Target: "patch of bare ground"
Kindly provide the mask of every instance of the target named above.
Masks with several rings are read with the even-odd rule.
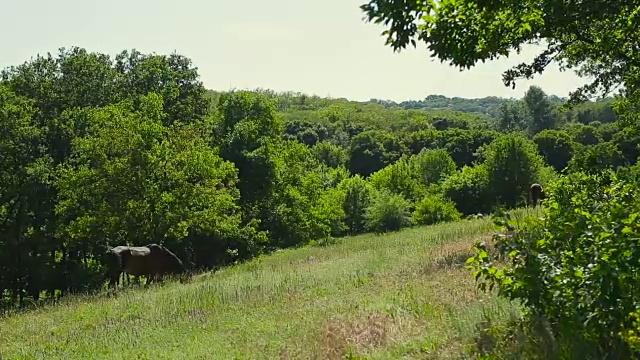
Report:
[[[349,350],[358,351],[380,347],[387,345],[400,330],[400,324],[388,314],[378,313],[373,313],[363,317],[353,320],[345,319],[331,319],[325,324],[323,333],[322,354],[320,358],[329,360],[338,359],[343,359]]]

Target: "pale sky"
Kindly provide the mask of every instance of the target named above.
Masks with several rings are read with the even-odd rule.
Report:
[[[362,101],[374,98],[398,101],[422,99],[431,94],[471,98],[494,96],[520,98],[530,85],[539,85],[546,93],[563,97],[585,82],[570,71],[560,73],[555,65],[532,81],[521,81],[513,91],[502,84],[501,73],[513,65],[532,58],[537,52],[534,47],[510,58],[479,65],[471,70],[462,72],[430,58],[426,50],[409,48],[398,54],[384,44],[385,39],[380,34],[382,27],[365,22],[359,6],[369,0],[273,0],[269,1],[241,0],[109,0],[2,0],[0,7],[0,68],[20,64],[38,54],[55,53],[61,47],[80,46],[88,50],[114,55],[123,50],[134,48],[144,53],[170,54],[174,50],[192,60],[207,88],[218,90],[268,88],[277,91],[290,91]]]

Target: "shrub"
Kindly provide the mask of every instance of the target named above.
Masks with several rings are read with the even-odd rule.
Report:
[[[410,204],[405,198],[400,195],[391,193],[387,191],[384,190],[375,192],[371,205],[366,209],[365,218],[365,226],[368,231],[379,233],[390,231],[395,231],[410,226],[411,222]]]
[[[630,314],[638,310],[637,296],[640,285],[640,274],[637,270],[640,259],[640,248],[637,240],[640,234],[637,223],[640,212],[640,201],[637,196],[638,182],[623,179],[611,171],[595,175],[576,173],[565,176],[549,186],[549,197],[545,204],[545,217],[528,219],[512,236],[495,236],[494,243],[497,253],[491,256],[484,245],[476,243],[477,256],[470,259],[476,272],[476,278],[482,278],[479,288],[498,286],[500,296],[520,300],[526,307],[527,318],[542,317],[547,321],[554,338],[559,339],[558,350],[563,356],[578,358],[612,356],[616,358],[629,358],[629,347],[625,340],[635,344],[635,340],[628,331],[636,327]],[[501,259],[506,260],[506,266],[498,268],[495,261]]]
[[[374,189],[368,182],[359,175],[343,180],[338,186],[338,189],[344,193],[344,199],[342,204],[345,215],[345,224],[349,233],[354,234],[364,232],[365,228],[365,215],[367,207],[369,207]]]
[[[414,168],[417,173],[416,177],[422,185],[426,186],[439,183],[447,177],[456,171],[456,164],[450,154],[445,149],[437,149],[433,150],[427,150],[423,151],[417,155],[411,157],[410,161],[414,164]]]
[[[612,142],[602,142],[588,147],[587,147],[573,158],[569,163],[568,167],[570,171],[575,172],[583,171],[589,173],[598,173],[607,169],[615,169],[627,165],[627,163],[624,155],[617,145]]]
[[[444,195],[449,198],[454,202],[456,207],[462,214],[466,215],[480,213],[487,213],[491,211],[493,203],[490,197],[488,186],[488,175],[486,165],[478,165],[473,167],[467,166],[449,176],[443,183],[441,188]]]
[[[369,179],[370,183],[378,190],[383,190],[391,192],[395,194],[402,195],[406,200],[416,201],[421,198],[426,194],[426,187],[418,180],[419,174],[419,170],[414,162],[408,156],[403,156],[400,160],[372,174]]]
[[[491,143],[482,150],[485,158],[484,163],[487,167],[488,177],[488,183],[493,199],[498,204],[510,208],[516,207],[526,201],[530,185],[540,180],[540,173],[545,165],[543,158],[539,155],[537,147],[533,141],[517,133],[512,133],[501,137]]]
[[[461,215],[459,211],[457,210],[453,201],[440,195],[433,194],[429,194],[416,204],[416,208],[412,216],[413,223],[419,225],[429,225],[439,223],[459,220]]]

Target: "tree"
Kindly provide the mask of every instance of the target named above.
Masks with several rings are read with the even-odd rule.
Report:
[[[422,185],[427,186],[439,183],[454,172],[456,169],[456,165],[453,159],[445,149],[435,149],[433,150],[427,150],[423,151],[417,155],[410,157],[418,173],[417,179]]]
[[[537,73],[542,73],[551,62],[557,61],[562,69],[577,68],[579,75],[593,77],[592,82],[570,93],[572,103],[584,100],[596,94],[606,94],[618,86],[624,86],[630,91],[637,89],[640,81],[630,76],[640,68],[640,52],[636,51],[640,39],[639,15],[636,0],[620,0],[616,1],[594,0],[586,2],[575,0],[564,1],[548,0],[503,1],[487,0],[453,0],[431,1],[371,0],[359,7],[366,13],[366,20],[384,24],[386,28],[382,33],[386,38],[386,43],[396,51],[406,48],[410,43],[415,47],[418,40],[424,42],[434,57],[460,68],[470,68],[480,61],[493,60],[521,50],[523,44],[546,42],[546,48],[529,63],[522,63],[502,74],[505,86],[515,86],[516,79],[525,78],[530,79]]]
[[[193,125],[178,124],[168,127],[162,125],[162,99],[159,95],[152,93],[140,99],[141,111],[132,111],[133,100],[93,110],[87,110],[87,135],[74,139],[71,158],[60,169],[56,185],[60,192],[56,210],[62,220],[58,236],[65,239],[69,253],[101,254],[105,247],[123,244],[142,245],[152,242],[165,243],[182,256],[191,245],[184,240],[197,235],[208,235],[211,241],[226,239],[240,224],[240,212],[237,203],[239,193],[236,187],[237,171],[232,164],[220,158]],[[81,256],[80,260],[85,264],[90,256]]]
[[[506,102],[500,105],[499,109],[499,113],[497,126],[499,131],[508,132],[525,130],[531,122],[530,114],[527,110],[526,104],[521,100],[512,101]]]
[[[583,151],[572,158],[568,165],[571,172],[582,172],[591,174],[600,172],[606,169],[612,169],[629,166],[629,163],[620,149],[614,142],[603,142],[588,147]]]
[[[392,163],[398,160],[406,151],[404,147],[397,138],[392,134],[382,130],[369,130],[356,135],[352,140],[350,150],[349,165],[349,169],[354,173],[360,174],[366,177]]]
[[[525,94],[523,100],[529,110],[530,118],[530,122],[528,125],[529,134],[535,135],[541,131],[554,128],[556,120],[553,113],[553,107],[547,96],[541,88],[537,86],[531,86]]]
[[[522,204],[521,199],[527,199],[529,187],[532,183],[540,181],[540,172],[544,164],[544,160],[539,154],[535,142],[519,134],[507,134],[491,143],[483,149],[485,160],[483,164],[487,166],[489,180],[488,184],[497,203],[509,207],[514,207]]]
[[[536,144],[540,153],[545,157],[547,164],[548,164],[554,167],[556,171],[561,171],[566,168],[569,162],[575,154],[578,145],[566,131],[558,130],[544,130],[534,136],[533,140]]]
[[[443,131],[442,140],[442,147],[446,149],[459,167],[462,167],[466,165],[472,165],[477,159],[477,151],[484,145],[488,144],[498,137],[499,133],[494,131],[451,129]]]
[[[37,271],[41,266],[38,248],[45,245],[42,241],[43,236],[43,219],[39,219],[35,216],[40,208],[44,208],[51,202],[44,193],[51,171],[51,159],[43,153],[41,145],[44,141],[44,133],[33,117],[35,110],[32,101],[16,94],[3,84],[0,84],[0,260],[0,302],[5,289],[9,290],[14,303],[23,301],[23,291],[27,286],[30,294],[39,294],[37,286],[44,283],[42,272]]]
[[[372,174],[369,178],[370,183],[378,190],[384,190],[394,194],[402,195],[406,199],[413,202],[420,200],[426,194],[426,187],[422,180],[422,174],[418,164],[410,157],[405,155],[397,161]]]
[[[365,231],[365,218],[366,210],[369,206],[375,190],[370,183],[357,174],[355,176],[345,179],[338,185],[338,189],[344,192],[344,201],[342,205],[345,215],[345,224],[350,234],[357,234]]]
[[[217,105],[217,116],[213,131],[214,135],[213,143],[220,146],[223,159],[233,162],[239,172],[239,186],[243,206],[247,215],[250,207],[269,196],[275,172],[268,145],[280,136],[283,130],[283,123],[276,113],[275,102],[265,96],[245,91],[237,92],[230,92],[222,95]]]

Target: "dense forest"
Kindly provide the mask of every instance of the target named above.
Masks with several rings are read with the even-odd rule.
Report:
[[[378,101],[358,102],[263,90],[220,92],[205,89],[191,60],[177,54],[162,55],[125,51],[114,57],[73,47],[54,55],[40,56],[2,71],[0,89],[0,299],[5,308],[58,297],[66,293],[91,291],[105,287],[105,252],[109,246],[160,243],[172,250],[193,270],[214,269],[281,248],[321,242],[349,234],[390,231],[414,225],[425,225],[527,204],[527,189],[532,182],[546,184],[564,170],[616,168],[636,163],[638,135],[620,128],[609,100],[586,103],[568,110],[538,87],[530,87],[523,99],[464,99],[435,96],[399,104]]]

